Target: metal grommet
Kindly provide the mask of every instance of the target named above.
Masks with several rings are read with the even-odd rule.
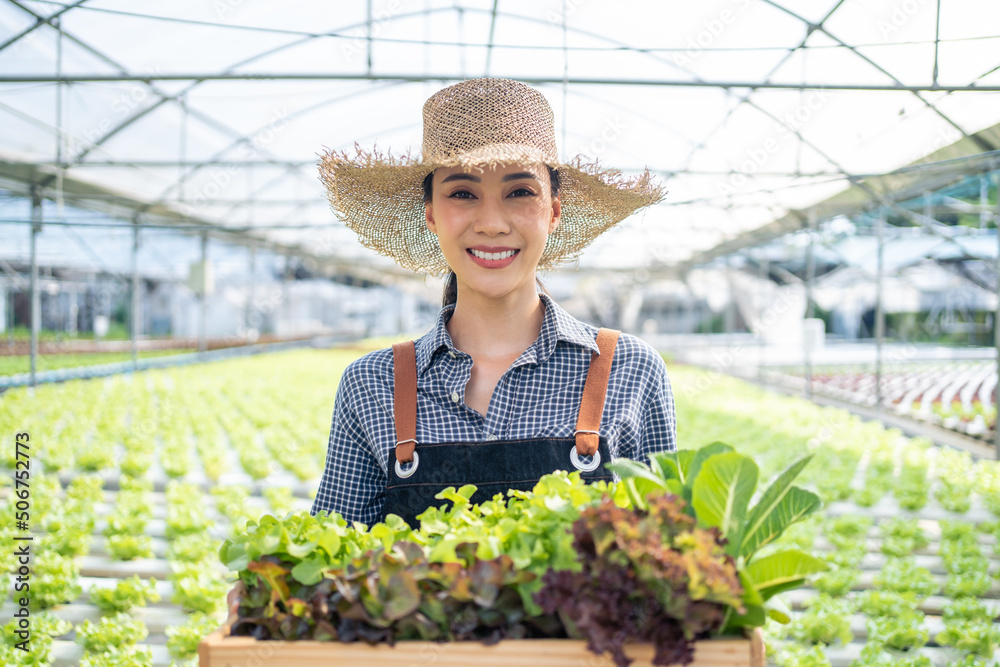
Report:
[[[601,461],[601,456],[599,451],[595,451],[590,464],[583,464],[580,459],[576,446],[575,445],[571,448],[570,455],[570,460],[574,467],[583,472],[588,472],[597,469]]]
[[[419,454],[414,450],[412,464],[408,470],[404,471],[398,459],[395,462],[395,472],[398,478],[408,478],[414,474],[419,464]]]

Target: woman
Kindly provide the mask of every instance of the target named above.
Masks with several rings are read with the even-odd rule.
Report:
[[[549,471],[579,469],[584,480],[612,479],[600,463],[623,457],[644,461],[651,452],[674,449],[676,436],[673,399],[664,361],[654,349],[633,335],[582,323],[537,289],[536,271],[575,258],[594,238],[639,209],[659,201],[664,194],[647,173],[632,181],[577,160],[563,165],[557,159],[552,111],[544,97],[531,87],[506,79],[485,78],[463,81],[438,92],[424,103],[422,161],[357,151],[355,156],[330,151],[319,166],[332,207],[364,243],[408,268],[433,275],[449,274],[441,312],[434,328],[419,339],[367,354],[347,366],[336,392],[326,465],[311,512],[338,512],[347,520],[371,525],[393,512],[415,526],[419,512],[442,502],[433,497],[447,486],[477,485],[476,503],[512,488],[529,489]],[[236,621],[242,582],[229,593],[229,625]]]
[[[612,479],[600,463],[623,457],[645,460],[650,452],[675,448],[674,406],[663,358],[650,346],[632,335],[591,326],[572,317],[536,286],[536,271],[576,256],[592,239],[636,210],[660,200],[663,194],[646,173],[632,181],[581,163],[558,163],[552,112],[542,94],[527,85],[506,79],[485,78],[464,81],[439,91],[424,104],[422,161],[329,151],[319,168],[333,208],[364,244],[414,270],[435,274],[450,272],[443,307],[435,327],[420,339],[370,353],[348,365],[337,391],[325,470],[311,512],[328,511],[370,525],[394,512],[416,527],[418,513],[442,502],[433,497],[446,486],[477,485],[477,502],[512,488],[531,489],[542,475],[557,469],[580,470],[584,480]]]

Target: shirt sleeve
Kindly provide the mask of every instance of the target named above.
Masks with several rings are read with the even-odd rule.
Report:
[[[339,513],[348,523],[357,521],[370,526],[377,522],[383,509],[386,481],[385,474],[374,455],[371,446],[352,403],[352,395],[356,393],[356,384],[353,380],[353,374],[350,364],[342,376],[335,399],[325,467],[314,502],[310,511],[313,515],[322,510]]]
[[[673,394],[665,363],[660,355],[656,352],[656,361],[646,401],[644,405],[640,436],[635,459],[645,463],[651,453],[662,451],[676,451],[676,420]]]

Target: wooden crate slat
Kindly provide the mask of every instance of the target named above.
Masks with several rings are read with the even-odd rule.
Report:
[[[444,667],[467,667],[470,663],[482,667],[506,667],[519,661],[525,664],[537,664],[541,661],[549,667],[614,667],[614,662],[608,656],[597,656],[587,649],[585,641],[560,639],[506,640],[488,647],[479,642],[453,642],[399,641],[394,648],[384,644],[370,646],[362,642],[348,643],[311,641],[259,641],[246,637],[228,637],[223,632],[224,628],[207,636],[199,646],[199,662],[201,667],[241,667],[251,662],[260,667],[324,667],[331,664],[362,664],[368,667],[396,667],[418,663],[434,664]],[[765,663],[762,635],[758,629],[747,639],[716,639],[696,642],[694,667],[763,667]],[[646,644],[637,644],[626,647],[627,656],[634,659],[633,667],[651,667],[654,653],[653,646]]]

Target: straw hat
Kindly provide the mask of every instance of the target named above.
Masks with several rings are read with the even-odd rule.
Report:
[[[652,181],[648,169],[638,177],[627,179],[616,170],[602,169],[578,156],[568,163],[559,163],[555,140],[553,114],[544,96],[532,87],[510,79],[480,78],[463,81],[436,92],[423,106],[423,139],[421,160],[362,150],[356,143],[354,155],[329,149],[320,157],[320,178],[327,190],[331,207],[359,237],[362,244],[414,271],[440,276],[450,271],[435,234],[426,227],[422,183],[426,175],[439,167],[463,166],[467,171],[493,165],[545,163],[559,170],[561,211],[559,226],[549,236],[537,268],[544,270],[577,257],[596,237],[641,208],[661,201],[665,191]]]

